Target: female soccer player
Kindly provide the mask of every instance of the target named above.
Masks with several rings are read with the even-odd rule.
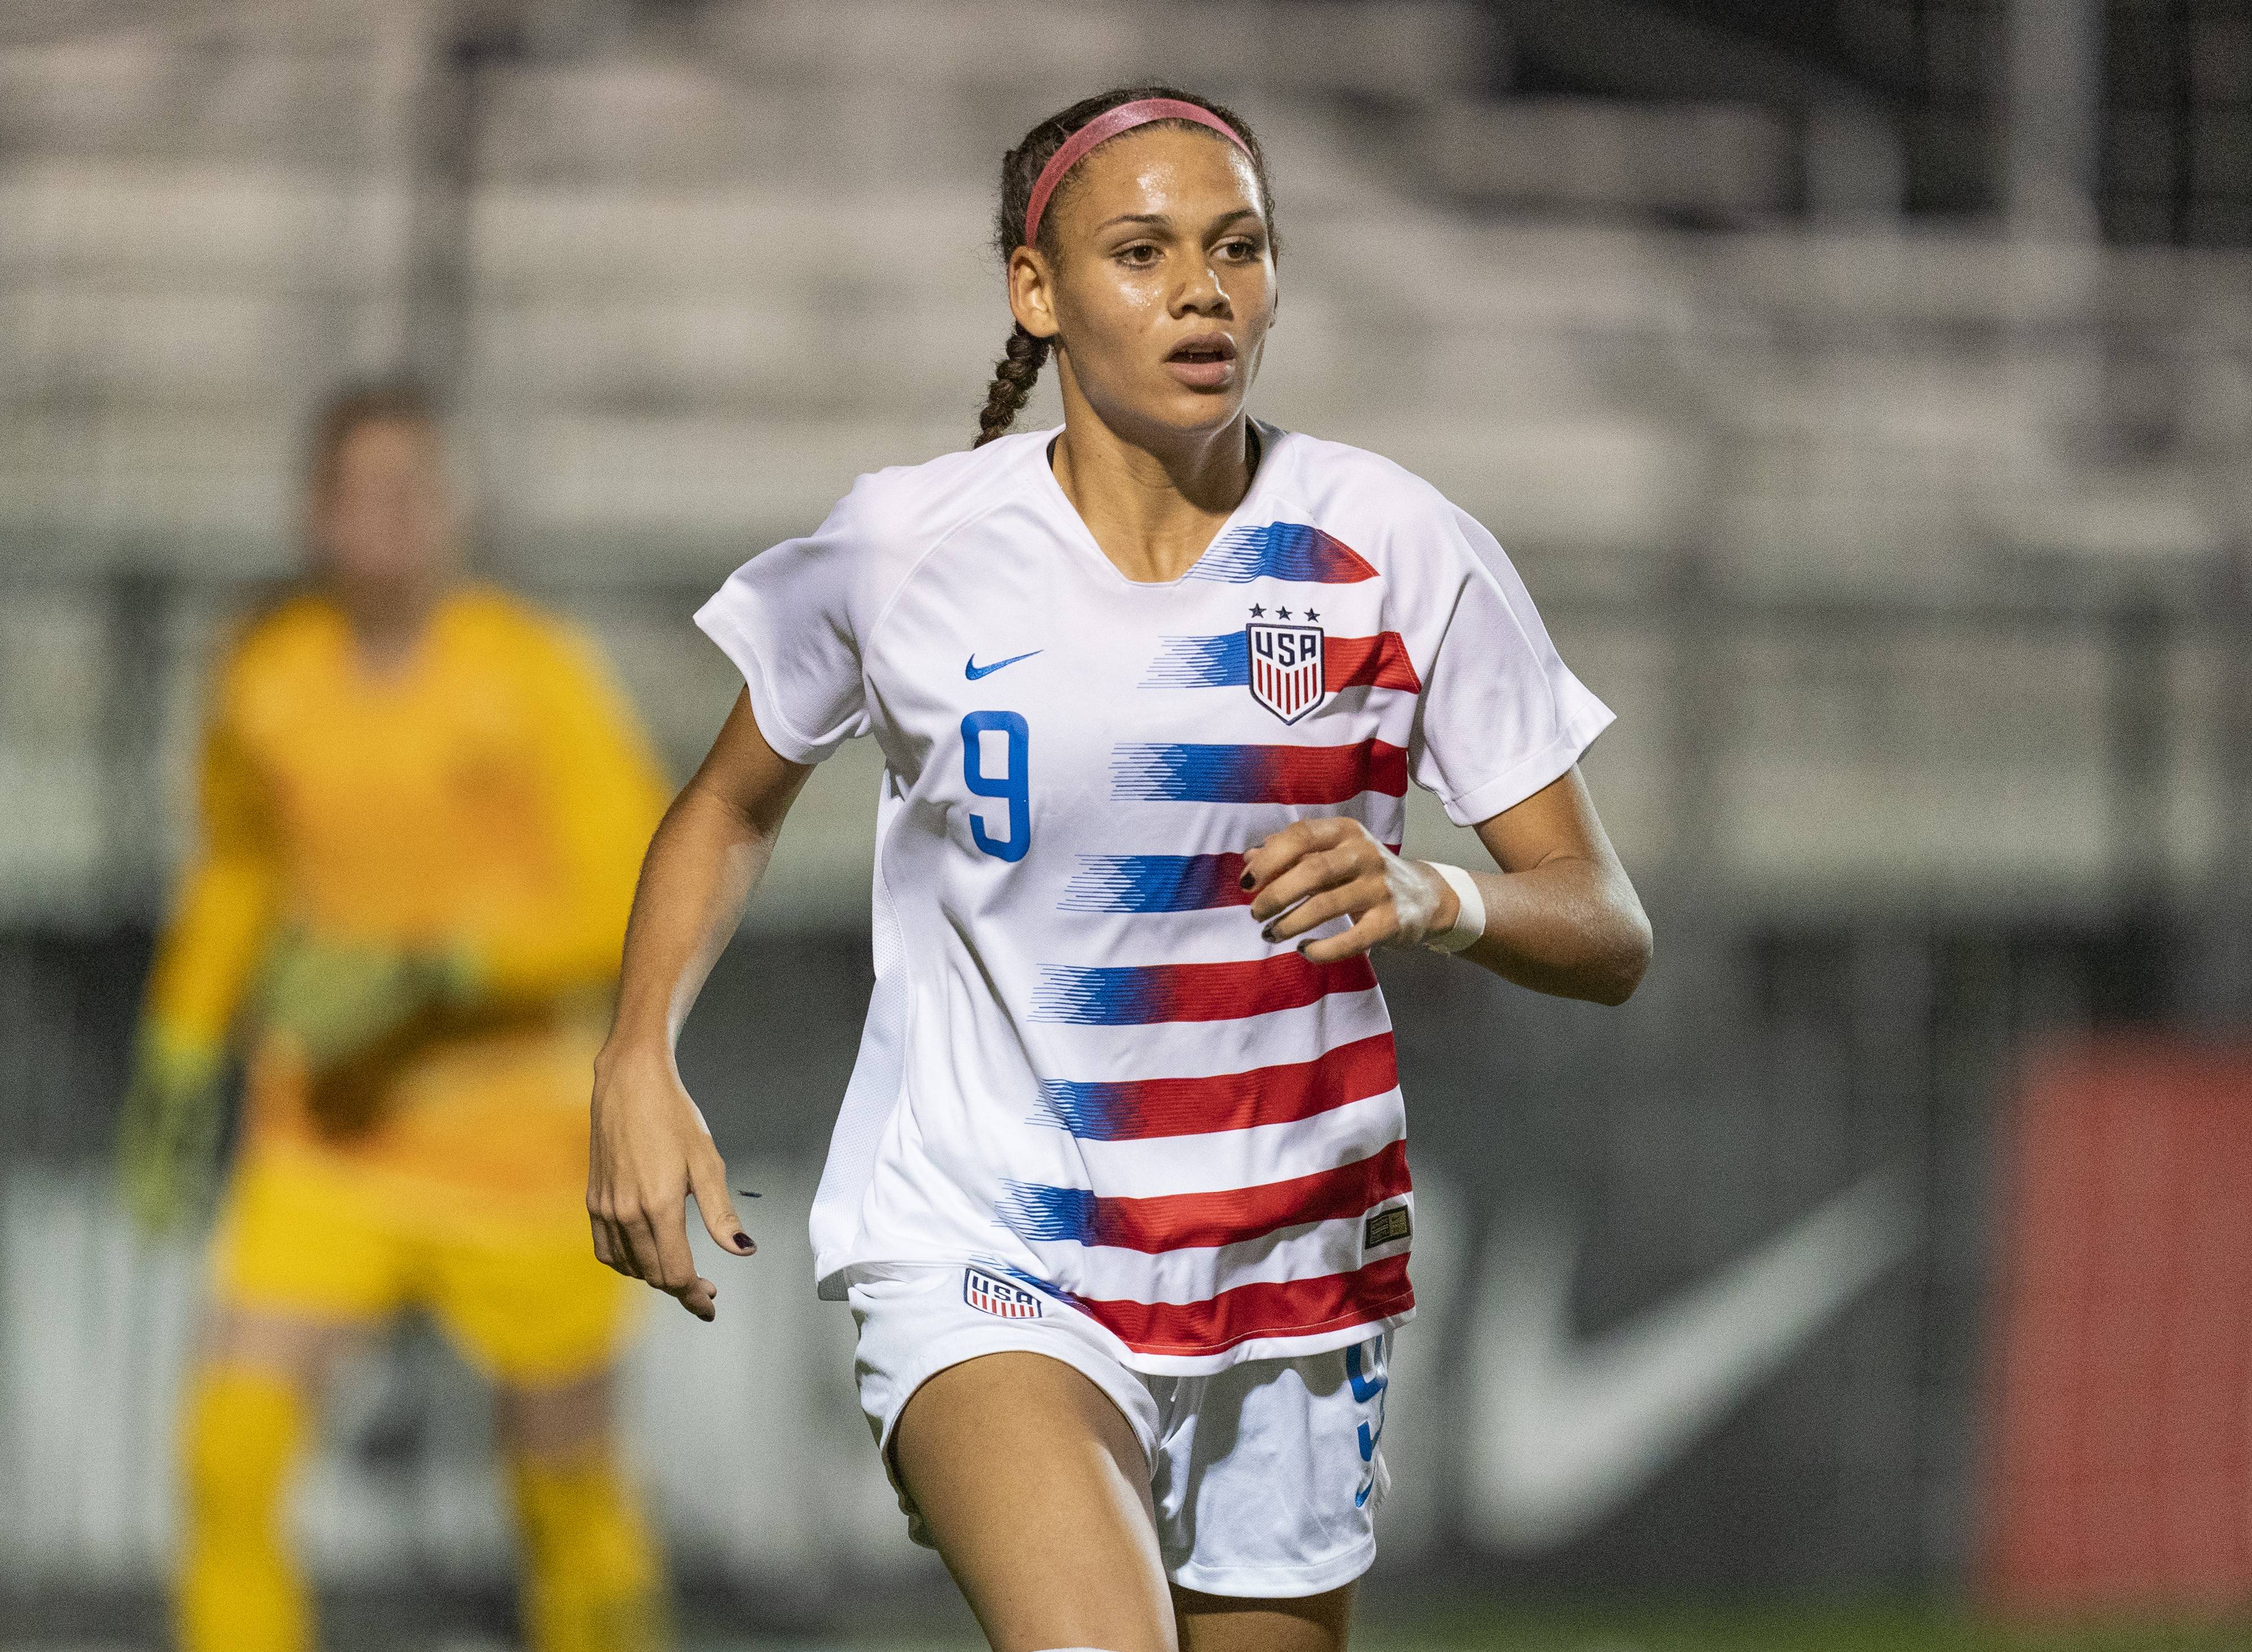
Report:
[[[685,1193],[722,1247],[747,1255],[719,1155],[672,1064],[672,1040],[812,765],[862,733],[885,753],[873,898],[876,988],[811,1221],[823,1294],[852,1304],[862,1402],[916,1537],[936,1544],[998,1651],[1341,1648],[1353,1580],[1371,1564],[1389,1334],[1411,1314],[1412,1208],[1392,1037],[1368,954],[1378,946],[1434,945],[1537,990],[1617,1003],[1638,983],[1651,934],[1574,767],[1610,715],[1560,662],[1519,580],[1485,531],[1411,475],[1368,454],[1255,422],[1242,411],[1277,303],[1272,200],[1256,141],[1227,109],[1162,87],[1094,97],[1041,123],[1004,159],[999,231],[1016,325],[971,451],[861,478],[818,531],[747,563],[698,617],[744,673],[747,691],[652,843],[629,928],[619,1013],[598,1065],[589,1203],[597,1254],[711,1318],[717,1292],[686,1248]],[[1410,776],[1479,834],[1502,871],[1479,875],[1398,855]],[[1051,352],[1066,406],[1061,430],[1004,435]]]
[[[434,419],[411,389],[383,386],[337,399],[316,431],[308,513],[319,589],[285,602],[251,625],[219,670],[202,758],[203,843],[158,950],[121,1146],[127,1197],[146,1225],[161,1230],[188,1215],[216,1142],[222,1058],[240,1023],[254,1030],[242,1149],[223,1201],[213,1249],[215,1307],[181,1419],[187,1501],[177,1608],[185,1652],[306,1652],[314,1636],[306,1592],[284,1545],[283,1494],[325,1375],[343,1350],[407,1308],[423,1306],[496,1385],[528,1574],[527,1621],[536,1652],[644,1652],[662,1639],[661,1575],[612,1443],[609,1376],[626,1318],[625,1286],[586,1255],[579,1204],[585,1169],[586,1092],[638,861],[664,798],[646,740],[592,651],[553,620],[492,590],[465,585]]]

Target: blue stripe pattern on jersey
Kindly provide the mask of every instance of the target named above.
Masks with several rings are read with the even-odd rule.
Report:
[[[1346,545],[1310,524],[1275,522],[1255,527],[1239,527],[1219,536],[1185,577],[1189,580],[1241,584],[1264,578],[1309,583],[1336,584],[1355,583],[1375,578],[1377,570]]]
[[[1174,801],[1249,802],[1274,801],[1272,781],[1278,766],[1272,746],[1227,744],[1134,743],[1116,746],[1112,763],[1113,796],[1120,801]]]
[[[1120,743],[1113,748],[1112,796],[1120,802],[1180,802],[1309,804],[1338,804],[1367,789],[1402,796],[1407,786],[1406,751],[1378,739],[1338,746],[1306,746],[1220,744]]]
[[[1060,910],[1129,913],[1180,913],[1248,904],[1252,897],[1241,888],[1242,855],[1235,853],[1193,855],[1084,855],[1059,906]]]
[[[1168,1019],[1164,965],[1143,967],[1049,967],[1043,969],[1032,999],[1032,1018],[1100,1025],[1141,1024]]]
[[[1288,947],[1266,958],[1210,963],[1087,967],[1044,966],[1032,997],[1032,1019],[1089,1025],[1121,1025],[1235,1019],[1302,1007],[1333,992],[1354,992],[1373,989],[1376,978],[1366,954],[1319,964]]]
[[[1248,636],[1240,629],[1220,636],[1171,636],[1163,639],[1163,649],[1139,685],[1143,688],[1247,686],[1250,679]]]
[[[1142,1086],[1132,1081],[1086,1081],[1041,1079],[1039,1108],[1035,1121],[1060,1127],[1077,1139],[1096,1141],[1128,1140],[1138,1137]]]
[[[996,1204],[997,1212],[1010,1230],[1026,1241],[1072,1241],[1088,1246],[1095,1241],[1098,1210],[1096,1196],[1089,1190],[1011,1181],[1005,1183],[1005,1194]]]

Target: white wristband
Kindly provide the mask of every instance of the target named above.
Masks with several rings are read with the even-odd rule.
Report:
[[[1483,898],[1472,876],[1462,868],[1441,863],[1425,863],[1453,889],[1458,897],[1459,910],[1453,926],[1444,933],[1426,936],[1423,945],[1432,949],[1449,954],[1460,952],[1484,936],[1485,913]]]

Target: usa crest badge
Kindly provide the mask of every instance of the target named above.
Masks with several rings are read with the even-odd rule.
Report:
[[[1004,1319],[1030,1319],[1040,1317],[1042,1310],[1039,1296],[1027,1289],[993,1277],[977,1269],[966,1269],[963,1296],[970,1308]]]
[[[1249,690],[1254,699],[1286,724],[1295,723],[1318,705],[1324,694],[1324,632],[1317,624],[1282,622],[1255,619],[1247,623]]]

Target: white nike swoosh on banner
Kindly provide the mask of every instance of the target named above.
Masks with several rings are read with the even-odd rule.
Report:
[[[1519,1552],[1555,1547],[1587,1532],[1623,1505],[1701,1433],[1776,1372],[1822,1325],[1911,1249],[1919,1237],[1918,1205],[1907,1175],[1893,1170],[1872,1175],[1760,1247],[1596,1339],[1580,1343],[1572,1332],[1568,1299],[1577,1239],[1558,1214],[1530,1215],[1508,1225],[1489,1249],[1470,1333],[1468,1513],[1475,1531],[1493,1545]]]

